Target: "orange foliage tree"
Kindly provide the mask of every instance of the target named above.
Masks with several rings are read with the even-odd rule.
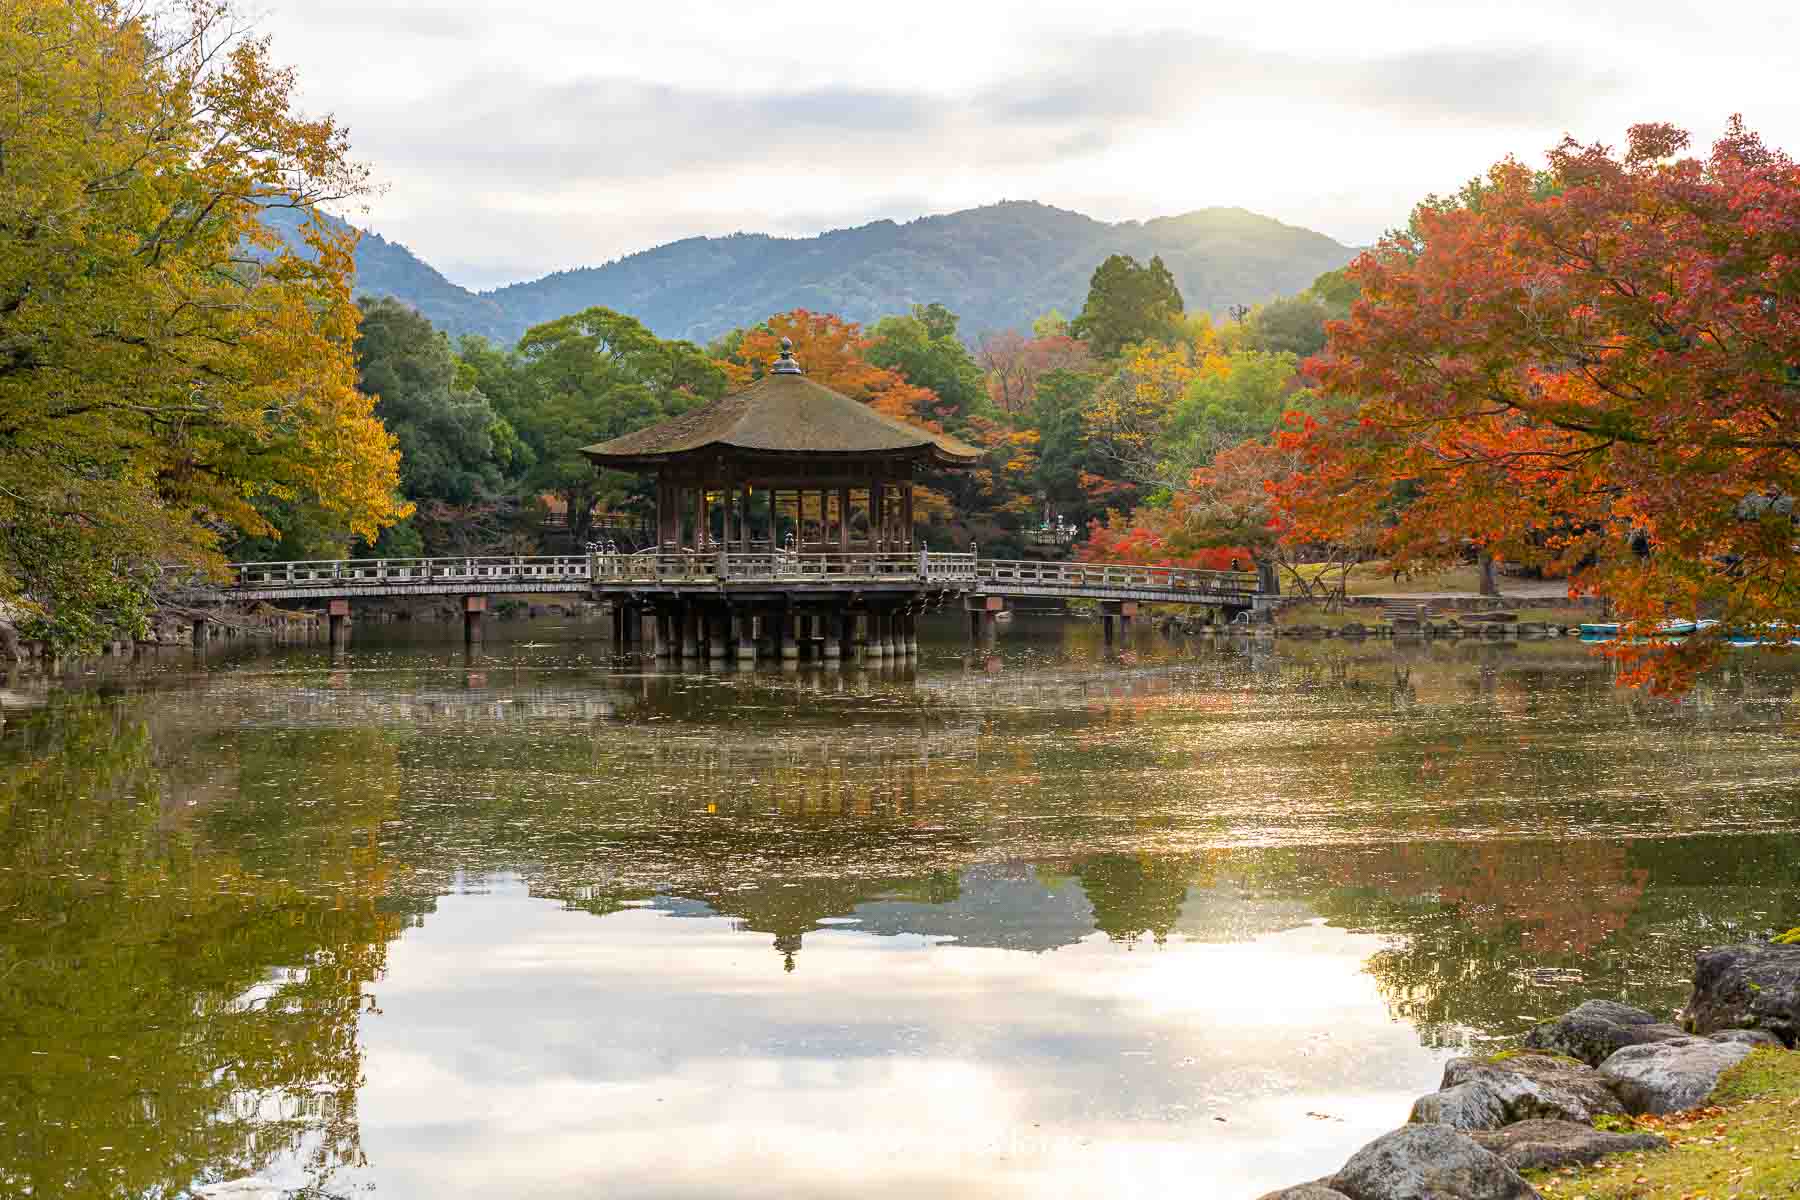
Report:
[[[780,341],[785,337],[792,342],[794,353],[808,379],[863,402],[887,416],[935,430],[942,429],[929,415],[936,398],[931,390],[911,384],[899,372],[871,363],[866,356],[871,343],[858,324],[833,315],[798,309],[769,317],[762,325],[746,331],[724,366],[733,387],[741,387],[761,377],[780,354]]]
[[[1625,663],[1627,681],[1679,690],[1718,647],[1716,637],[1675,642],[1655,636],[1663,619],[1709,612],[1723,618],[1718,632],[1800,623],[1800,559],[1792,514],[1800,483],[1800,169],[1735,121],[1706,158],[1684,157],[1689,135],[1669,125],[1634,126],[1623,153],[1564,140],[1539,174],[1509,159],[1452,202],[1427,202],[1409,232],[1390,236],[1349,270],[1362,295],[1308,370],[1349,409],[1310,428],[1296,446],[1307,462],[1276,490],[1292,539],[1334,537],[1350,524],[1382,525],[1382,546],[1398,561],[1448,559],[1470,546],[1569,574],[1572,592],[1602,594],[1614,604],[1628,634],[1608,649]]]

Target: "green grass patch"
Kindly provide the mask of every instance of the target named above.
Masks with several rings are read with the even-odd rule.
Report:
[[[1641,1130],[1660,1134],[1672,1143],[1669,1152],[1618,1154],[1589,1167],[1526,1172],[1526,1176],[1546,1198],[1602,1200],[1713,1200],[1800,1197],[1800,1053],[1768,1048],[1755,1050],[1744,1062],[1726,1074],[1708,1106],[1683,1113],[1624,1122],[1615,1119],[1607,1126],[1617,1131]]]

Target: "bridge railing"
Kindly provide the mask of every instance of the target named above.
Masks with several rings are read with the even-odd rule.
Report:
[[[236,588],[244,590],[274,590],[323,585],[345,584],[352,590],[363,585],[387,585],[412,582],[431,583],[542,581],[548,583],[586,582],[590,577],[589,560],[584,556],[498,557],[336,560],[307,560],[284,562],[232,564]]]
[[[1188,591],[1225,594],[1255,594],[1257,579],[1255,573],[1140,565],[1120,565],[1032,560],[983,560],[975,565],[974,577],[984,582],[1066,588],[1096,588]]]
[[[784,550],[736,551],[713,549],[566,556],[327,560],[234,564],[235,589],[248,592],[331,586],[347,590],[410,584],[544,584],[714,582],[900,581],[1067,589],[1121,589],[1252,597],[1256,592],[1255,573],[1149,566],[981,559],[971,553],[920,551],[797,552]]]

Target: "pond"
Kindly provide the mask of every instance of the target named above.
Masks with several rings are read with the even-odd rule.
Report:
[[[1320,1175],[1403,1117],[1452,1054],[1503,1040],[1591,995],[1667,1010],[1681,1001],[1696,948],[1789,927],[1800,917],[1800,659],[1739,654],[1678,705],[1616,689],[1606,664],[1571,642],[1428,644],[1170,639],[1143,629],[1128,654],[1108,658],[1094,623],[1019,617],[992,657],[966,655],[951,621],[930,627],[916,667],[684,671],[613,657],[598,623],[501,624],[477,659],[429,630],[377,627],[336,663],[315,646],[195,663],[186,653],[11,702],[0,753],[0,1192],[46,1196],[672,1197],[677,1196],[1244,1196]]]

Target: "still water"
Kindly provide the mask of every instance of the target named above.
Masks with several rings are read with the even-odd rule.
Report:
[[[1605,665],[1568,642],[1408,646],[1169,641],[1146,631],[1123,659],[1104,658],[1093,625],[1018,620],[993,659],[966,658],[945,625],[915,668],[680,672],[612,658],[597,626],[547,622],[502,627],[479,661],[429,637],[365,636],[345,662],[312,647],[195,666],[185,655],[46,696],[12,694],[0,746],[0,1194],[33,1196],[782,1197],[1245,1196],[1324,1173],[1403,1116],[1452,1052],[1506,1038],[1589,995],[1673,1007],[1698,946],[1789,927],[1800,917],[1800,658],[1743,655],[1677,706],[1616,690]]]

